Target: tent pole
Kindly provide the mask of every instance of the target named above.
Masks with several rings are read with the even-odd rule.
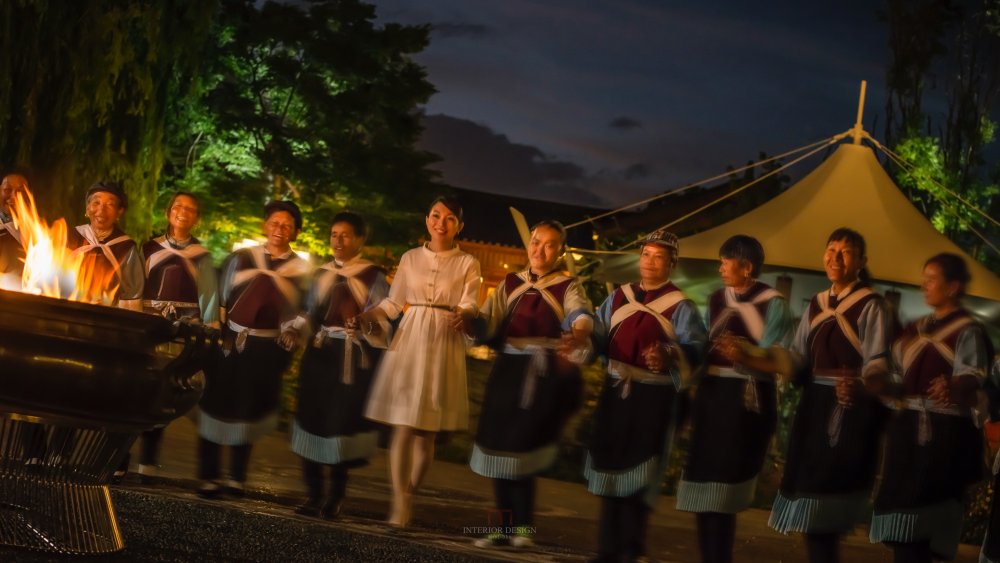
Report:
[[[862,123],[866,86],[866,81],[862,80],[860,90],[856,122],[852,132],[853,140],[853,144],[857,145],[861,144],[861,140],[864,133]]]

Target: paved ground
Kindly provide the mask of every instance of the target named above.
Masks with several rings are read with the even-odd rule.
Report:
[[[139,498],[158,499],[172,505],[225,509],[211,533],[245,538],[241,519],[268,517],[270,522],[307,526],[304,538],[317,534],[348,551],[327,551],[331,560],[346,560],[368,552],[373,560],[382,560],[385,553],[395,554],[383,560],[446,560],[453,556],[460,560],[555,561],[583,561],[591,557],[596,546],[598,500],[579,484],[543,479],[539,481],[536,524],[538,548],[529,552],[510,549],[479,550],[471,546],[472,537],[464,528],[487,526],[492,501],[490,481],[471,472],[467,466],[436,461],[416,502],[413,529],[394,535],[381,523],[387,513],[389,496],[385,452],[380,450],[370,466],[353,471],[342,518],[335,522],[323,522],[296,516],[291,510],[304,496],[297,456],[288,449],[286,435],[277,433],[264,439],[256,446],[252,460],[247,499],[237,500],[202,501],[193,495],[195,468],[195,427],[188,419],[180,419],[166,429],[161,472],[162,480],[151,486],[139,485],[131,476],[116,494],[139,495],[122,501],[122,524],[128,540],[130,522],[125,505]],[[767,512],[753,509],[739,516],[735,561],[805,562],[803,543],[798,536],[783,536],[766,528]],[[658,561],[698,561],[693,516],[674,510],[674,498],[664,497],[651,518],[648,537],[651,559]],[[844,541],[843,558],[844,562],[890,562],[888,549],[868,543],[866,530],[859,529]],[[387,551],[350,552],[349,539],[359,537],[394,548]],[[977,562],[978,546],[961,546],[957,562]],[[231,552],[229,560],[242,560],[237,552]]]

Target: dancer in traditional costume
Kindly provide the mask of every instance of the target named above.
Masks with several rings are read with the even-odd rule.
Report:
[[[720,276],[725,287],[709,297],[707,321],[711,346],[707,356],[707,371],[698,384],[692,410],[693,431],[689,447],[689,455],[677,493],[677,509],[696,513],[699,544],[703,563],[727,563],[731,561],[736,525],[736,514],[749,508],[755,494],[757,478],[765,459],[777,421],[775,374],[775,347],[783,346],[791,331],[792,323],[787,302],[778,291],[756,280],[764,261],[764,250],[757,240],[744,234],[728,238],[720,249]]]
[[[13,221],[13,211],[15,207],[17,194],[28,192],[28,182],[23,176],[16,174],[8,174],[0,183],[0,289],[21,290],[21,277],[24,263],[25,251],[19,230]]]
[[[701,362],[707,337],[704,325],[695,306],[669,279],[677,260],[677,236],[662,229],[648,234],[643,243],[639,260],[640,282],[621,286],[608,297],[596,313],[594,337],[596,348],[607,359],[607,374],[594,416],[594,432],[585,466],[588,490],[601,497],[597,561],[631,560],[644,555],[648,513],[660,495],[660,486],[679,416],[679,391],[690,385],[692,368]]]
[[[222,489],[220,463],[222,446],[230,446],[230,473],[225,485],[227,492],[239,496],[244,493],[248,467],[253,444],[260,436],[276,427],[282,384],[282,375],[291,360],[292,336],[281,334],[282,324],[292,322],[300,309],[300,301],[308,285],[309,265],[290,248],[302,227],[302,218],[298,207],[290,201],[274,201],[265,206],[263,229],[267,239],[264,244],[239,250],[230,255],[223,264],[219,295],[224,309],[222,359],[206,369],[207,383],[199,418],[199,478],[202,482],[198,493],[206,497],[217,496]]]
[[[824,267],[832,286],[813,297],[801,320],[790,349],[794,382],[804,388],[792,426],[787,460],[780,489],[772,509],[769,525],[781,533],[800,532],[805,533],[809,559],[812,563],[839,562],[839,539],[862,519],[874,481],[879,455],[879,445],[889,411],[876,395],[883,390],[888,377],[888,318],[882,299],[869,287],[864,238],[853,230],[840,227],[829,236],[824,256]]]
[[[384,270],[359,255],[367,235],[366,225],[361,216],[347,211],[334,215],[330,240],[334,259],[321,267],[314,277],[305,308],[293,325],[296,333],[310,337],[301,361],[297,398],[297,409],[291,432],[291,449],[302,458],[304,478],[308,494],[307,501],[296,510],[299,514],[330,519],[338,517],[345,495],[349,469],[367,464],[377,445],[377,429],[363,415],[374,371],[381,354],[373,344],[384,348],[384,338],[377,340],[361,331],[349,327],[349,321],[378,304],[387,296],[388,288]],[[330,473],[329,486],[324,488],[324,471]],[[378,332],[383,335],[388,325]]]
[[[84,254],[82,268],[93,269],[93,279],[99,282],[107,280],[106,284],[99,283],[86,291],[86,299],[99,302],[110,301],[110,305],[141,312],[145,277],[143,261],[136,243],[117,226],[128,205],[127,196],[119,184],[112,182],[99,182],[89,188],[86,198],[86,213],[90,223],[70,230],[67,235],[67,246],[76,254]],[[104,288],[112,288],[111,295],[107,294]]]
[[[579,363],[587,359],[593,327],[593,309],[579,281],[564,274],[557,264],[565,249],[565,228],[556,221],[544,221],[533,227],[528,248],[529,268],[519,273],[510,273],[487,300],[477,319],[481,338],[496,350],[497,356],[487,383],[470,465],[474,472],[493,479],[497,509],[510,517],[504,524],[515,529],[477,539],[474,544],[480,547],[506,545],[525,547],[532,545],[531,531],[534,521],[535,475],[550,466],[556,459],[560,435],[567,420],[580,406],[583,389]]]
[[[943,253],[930,258],[924,266],[922,289],[925,301],[934,312],[908,325],[892,345],[895,380],[902,389],[898,414],[889,426],[884,468],[870,528],[870,541],[883,543],[893,549],[895,563],[930,562],[934,559],[950,560],[954,558],[960,538],[963,518],[963,502],[967,488],[982,479],[982,436],[973,419],[973,408],[978,404],[978,392],[990,366],[992,349],[984,329],[960,303],[970,276],[965,261],[957,254]]]
[[[377,371],[365,413],[372,420],[393,426],[389,458],[393,497],[388,524],[398,528],[408,526],[412,511],[412,502],[433,460],[436,433],[440,432],[467,429],[469,414],[466,369],[466,332],[478,309],[477,302],[481,278],[479,263],[475,258],[459,249],[454,240],[464,225],[461,207],[454,198],[440,197],[431,204],[425,221],[430,240],[421,247],[410,250],[402,256],[387,298],[372,310],[359,316],[358,327],[364,331],[386,318],[402,317],[391,348],[385,353]]]
[[[127,195],[118,183],[110,182],[98,182],[90,187],[86,196],[86,213],[90,224],[77,226],[67,232],[67,248],[71,249],[73,255],[83,254],[81,271],[90,271],[92,283],[88,286],[80,288],[83,300],[98,303],[102,303],[134,311],[141,311],[142,304],[141,300],[145,282],[145,273],[141,254],[136,243],[117,226],[128,206]],[[74,430],[59,427],[53,430],[47,448],[47,455],[53,458],[63,458],[71,456],[76,446]],[[113,475],[115,481],[122,479],[126,472],[128,460],[127,454]]]
[[[205,324],[218,325],[219,309],[217,276],[209,252],[192,233],[200,218],[200,203],[195,195],[187,192],[178,192],[172,196],[166,207],[167,231],[164,235],[150,239],[142,246],[142,252],[145,257],[146,280],[142,303],[144,312],[161,316],[173,320],[185,317],[197,319]],[[164,429],[160,427],[142,433],[138,471],[140,479],[147,480],[157,471],[159,450]]]

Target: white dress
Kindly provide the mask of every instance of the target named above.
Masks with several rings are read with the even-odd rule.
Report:
[[[377,369],[365,413],[366,417],[383,423],[433,431],[464,429],[468,427],[469,413],[466,368],[466,339],[461,332],[453,330],[447,323],[448,312],[456,307],[476,312],[478,294],[481,282],[480,266],[477,259],[457,248],[442,252],[433,252],[425,246],[407,251],[402,257],[387,298],[378,305],[390,318],[396,318],[409,304],[390,346]]]

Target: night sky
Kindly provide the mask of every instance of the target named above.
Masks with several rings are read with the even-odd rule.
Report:
[[[723,172],[727,165],[741,166],[761,152],[777,154],[844,131],[854,123],[860,80],[869,81],[864,125],[877,138],[883,137],[886,65],[889,59],[886,25],[878,18],[879,0],[851,0],[833,3],[790,1],[754,2],[623,0],[601,2],[580,0],[375,0],[380,20],[434,25],[430,46],[415,59],[426,68],[438,92],[426,106],[426,131],[421,147],[443,156],[440,168],[449,184],[482,191],[599,206],[619,205]]]

